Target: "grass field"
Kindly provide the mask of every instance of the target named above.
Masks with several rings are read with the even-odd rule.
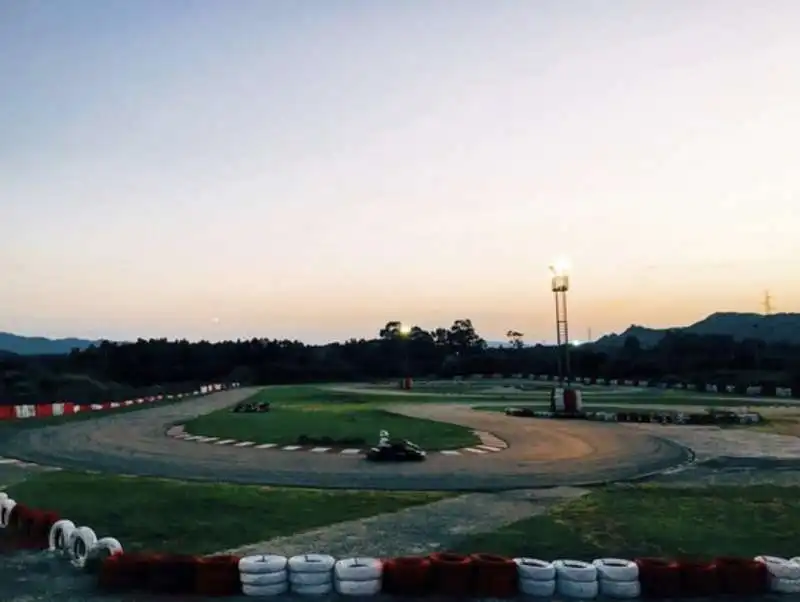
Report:
[[[429,492],[408,492],[332,491],[219,484],[205,484],[156,479],[60,472],[52,472],[35,475],[6,489],[9,496],[26,505],[44,510],[54,510],[77,524],[93,527],[98,536],[113,536],[121,541],[127,551],[143,550],[195,554],[205,554],[295,533],[335,523],[403,509],[444,499],[448,494]]]
[[[194,419],[185,424],[186,431],[192,434],[211,436],[260,443],[275,443],[284,445],[303,444],[301,436],[322,444],[349,446],[353,447],[377,443],[379,430],[388,430],[392,437],[408,439],[429,450],[448,449],[472,446],[481,442],[470,429],[461,426],[408,417],[390,413],[382,409],[358,404],[317,403],[275,405],[268,413],[234,413],[227,409],[214,412]],[[327,442],[323,439],[328,438],[333,441]]]
[[[799,555],[797,519],[800,515],[800,487],[717,487],[680,489],[638,486],[598,490],[584,497],[553,508],[548,514],[514,523],[493,533],[468,537],[456,546],[456,551],[472,552],[476,550],[512,556],[528,556],[547,559],[566,558],[589,559],[601,557],[674,556],[700,557],[773,555],[791,557]]]

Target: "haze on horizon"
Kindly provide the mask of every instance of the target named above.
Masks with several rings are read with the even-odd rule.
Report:
[[[779,312],[800,309],[800,281],[789,277],[800,253],[800,36],[800,3],[790,0],[557,1],[235,0],[74,0],[59,3],[0,1],[0,330],[48,336],[230,338],[260,336],[318,341],[372,335],[391,318],[434,328],[468,316],[486,339],[501,340],[508,329],[522,331],[529,342],[552,337],[554,315],[547,266],[556,255],[567,254],[574,265],[570,309],[571,329],[579,339],[590,326],[596,336],[637,323],[655,327],[689,324],[714,311],[758,311],[764,288],[773,292]]]

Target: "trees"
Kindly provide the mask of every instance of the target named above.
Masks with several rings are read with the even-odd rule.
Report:
[[[382,379],[400,377],[407,369],[411,376],[532,373],[553,374],[556,368],[556,355],[553,346],[524,346],[522,333],[512,329],[507,332],[508,348],[490,348],[467,317],[446,326],[427,329],[414,325],[405,331],[398,320],[389,321],[379,330],[375,339],[354,339],[323,346],[306,345],[297,341],[256,338],[215,343],[140,339],[132,343],[107,342],[62,356],[25,357],[0,355],[0,402],[19,399],[29,402],[80,396],[87,402],[112,400],[117,395],[129,395],[132,387],[175,387],[212,380],[233,380],[261,384]],[[718,383],[770,383],[776,386],[795,386],[800,380],[800,346],[751,340],[737,341],[729,337],[689,334],[677,330],[667,333],[656,346],[647,347],[635,337],[629,337],[617,346],[584,345],[571,351],[578,376],[597,378],[663,379],[667,378]]]

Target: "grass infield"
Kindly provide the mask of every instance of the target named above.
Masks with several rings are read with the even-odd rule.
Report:
[[[799,555],[797,521],[800,516],[800,487],[779,487],[775,486],[671,488],[649,486],[602,489],[555,507],[545,514],[517,522],[491,533],[466,538],[456,546],[456,551],[482,551],[512,556],[526,556],[549,559],[564,558],[589,559],[604,557],[634,558],[638,556],[695,557],[739,556],[750,557],[762,554],[790,557]]]
[[[282,445],[303,444],[302,436],[314,442],[321,442],[328,438],[337,446],[339,441],[343,447],[356,447],[376,444],[380,430],[388,430],[392,437],[408,439],[429,450],[461,448],[479,444],[480,440],[470,429],[461,426],[393,414],[383,409],[356,404],[297,403],[274,406],[269,413],[235,413],[228,409],[221,410],[193,419],[185,424],[186,431],[192,434],[263,443],[276,443]]]
[[[172,480],[62,472],[36,474],[5,489],[8,495],[20,503],[42,510],[52,510],[80,525],[92,527],[99,537],[112,536],[120,540],[126,550],[194,554],[206,554],[296,533],[340,522],[391,512],[444,499],[451,494],[432,492],[404,492],[336,491],[221,484],[190,483]]]

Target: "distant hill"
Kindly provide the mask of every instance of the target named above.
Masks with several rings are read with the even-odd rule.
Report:
[[[8,352],[19,355],[54,355],[67,354],[75,348],[81,349],[85,349],[99,342],[75,338],[53,339],[42,337],[27,337],[4,332],[0,332],[0,355],[4,352]]]
[[[785,313],[766,315],[751,313],[717,312],[689,326],[663,329],[654,329],[642,326],[632,325],[622,333],[603,336],[593,343],[596,347],[618,347],[623,345],[628,336],[635,336],[644,348],[656,346],[668,331],[702,335],[728,335],[737,340],[756,339],[771,343],[786,342],[800,345],[800,313]]]

